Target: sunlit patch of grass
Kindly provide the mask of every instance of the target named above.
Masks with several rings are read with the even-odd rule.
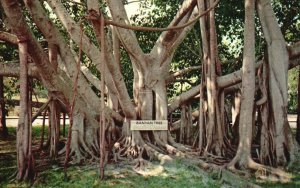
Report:
[[[80,187],[118,187],[123,188],[146,187],[159,187],[163,188],[174,187],[220,187],[218,183],[211,179],[207,177],[205,177],[201,174],[188,168],[184,165],[178,164],[170,164],[166,166],[164,172],[151,176],[145,176],[139,175],[133,171],[128,167],[117,167],[116,164],[112,165],[108,165],[106,169],[106,175],[104,180],[99,180],[99,173],[98,168],[96,164],[92,166],[76,167],[70,167],[68,170],[68,176],[67,181],[64,175],[62,168],[54,168],[44,172],[40,173],[39,176],[34,185],[34,187]]]

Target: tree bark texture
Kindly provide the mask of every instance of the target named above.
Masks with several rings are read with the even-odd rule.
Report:
[[[27,46],[26,38],[21,38],[20,36],[19,41],[19,47],[20,69],[20,112],[17,131],[17,153],[18,169],[17,180],[21,181],[24,180],[33,180],[34,176],[34,172],[33,163],[34,162],[32,153],[31,148],[31,138],[32,136],[30,114],[31,110],[28,108],[30,107],[29,102],[28,78],[27,71],[28,67],[27,62],[28,57]]]
[[[254,18],[255,2],[251,0],[245,0],[245,15],[244,38],[243,65],[242,70],[242,78],[241,101],[241,105],[239,125],[239,142],[237,151],[236,155],[229,165],[234,167],[236,163],[243,167],[248,167],[251,160],[252,131],[254,122],[253,120],[254,106],[255,78],[255,47],[254,24]]]
[[[268,64],[269,81],[270,105],[269,114],[273,120],[273,122],[275,129],[274,141],[275,146],[276,164],[281,165],[286,164],[286,161],[295,159],[295,152],[297,146],[294,143],[289,125],[287,118],[287,76],[289,57],[284,38],[279,27],[273,10],[271,4],[270,0],[259,0],[258,3],[258,11],[264,34],[267,43],[267,47],[268,57],[267,56]],[[286,156],[286,150],[288,154]]]

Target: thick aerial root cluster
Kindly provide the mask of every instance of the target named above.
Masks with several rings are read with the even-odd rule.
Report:
[[[71,141],[70,152],[69,157],[70,155],[71,161],[71,163],[78,164],[76,163],[81,163],[87,160],[92,161],[99,160],[99,157],[96,156],[92,150],[90,150],[84,140],[74,136]],[[66,151],[66,147],[64,147],[59,153],[59,155],[64,155]]]
[[[95,153],[99,153],[99,148],[96,137],[97,137],[96,131],[93,127],[89,127],[91,128],[87,130],[84,129],[84,116],[81,114],[77,114],[74,118],[74,124],[72,128],[72,134],[70,146],[70,151],[69,155],[72,160],[70,161],[73,163],[80,163],[86,161],[87,159],[90,161],[99,160],[99,156],[98,158]],[[66,145],[59,153],[60,156],[66,152]],[[86,137],[91,137],[95,139],[83,139]],[[90,135],[85,135],[88,134]]]
[[[144,164],[143,159],[147,159],[151,160],[156,159],[164,163],[168,161],[172,160],[171,156],[181,157],[185,156],[184,152],[191,151],[191,149],[182,145],[175,143],[170,134],[165,132],[161,134],[165,134],[165,139],[161,139],[161,135],[156,132],[152,132],[153,141],[150,141],[149,136],[146,140],[139,132],[133,132],[132,135],[126,137],[122,137],[119,141],[114,144],[113,151],[114,161],[124,160],[127,158],[132,159],[136,159],[137,164],[136,167],[140,169]]]

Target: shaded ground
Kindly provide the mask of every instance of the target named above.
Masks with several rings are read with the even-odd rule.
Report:
[[[41,165],[41,161],[46,160],[40,153],[36,153],[35,155],[37,170],[38,170],[36,179],[33,185],[35,187],[131,187],[129,188],[136,187],[219,187],[222,185],[206,174],[200,173],[193,167],[184,164],[179,160],[177,160],[172,163],[161,166],[158,162],[148,163],[143,171],[135,171],[133,168],[132,161],[108,164],[106,167],[105,178],[103,181],[99,181],[99,164],[95,163],[89,164],[82,166],[72,166],[68,168],[68,177],[65,178],[62,165],[55,163],[46,163],[46,165]],[[15,127],[10,127],[9,125],[8,129],[11,136],[4,140],[0,138],[0,187],[29,187],[29,184],[19,184],[14,181],[14,176],[12,176],[16,171],[17,167],[16,163],[15,140]],[[41,127],[39,126],[33,126],[33,138],[35,145],[39,143],[39,139]],[[44,137],[47,138],[47,133]]]
[[[229,184],[226,178],[219,177],[218,173],[207,172],[194,165],[189,164],[184,160],[177,159],[171,163],[162,166],[157,162],[147,163],[146,168],[142,171],[135,171],[132,167],[134,166],[131,161],[119,163],[114,163],[106,165],[106,175],[104,181],[99,181],[99,164],[95,163],[90,163],[83,166],[71,166],[68,170],[68,174],[67,178],[64,176],[63,167],[57,163],[45,163],[45,165],[41,165],[42,157],[43,157],[41,153],[35,153],[38,168],[37,177],[32,187],[107,187],[122,187],[126,188],[145,187],[161,188],[168,187],[188,188],[197,187],[243,187],[240,181],[247,182],[253,182],[259,185],[263,187],[300,187],[300,177],[299,173],[292,173],[292,181],[285,184],[281,184],[277,182],[273,183],[269,181],[260,182],[259,180],[255,181],[254,177],[242,178],[237,178],[233,181],[234,183]],[[12,175],[16,172],[15,131],[15,127],[9,127],[9,132],[11,136],[4,140],[0,138],[0,187],[29,187],[29,184],[17,184],[14,180]],[[33,139],[37,145],[38,144],[40,135],[41,127],[39,126],[33,126]]]
[[[13,136],[9,136],[7,139],[3,140],[0,139],[0,188],[2,184],[2,182],[5,182],[9,177],[13,175],[17,168],[16,159],[16,144],[15,137]]]

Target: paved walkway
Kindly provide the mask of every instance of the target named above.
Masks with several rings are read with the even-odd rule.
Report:
[[[9,116],[6,120],[7,127],[8,126],[17,126],[18,120],[18,116]],[[296,128],[297,119],[297,115],[291,114],[288,115],[288,120],[290,124],[291,128]],[[33,122],[33,126],[38,125],[42,125],[43,118],[44,117],[40,116]],[[66,118],[66,124],[69,124],[69,119]],[[46,125],[50,124],[49,123],[48,119],[46,119]],[[63,124],[63,120],[61,116],[61,124]]]
[[[12,127],[17,126],[18,122],[18,116],[10,116],[6,118],[6,123],[8,127]],[[38,116],[38,118],[33,122],[33,126],[42,125],[43,121],[43,117],[42,116]],[[66,124],[69,124],[69,120],[66,116]],[[45,124],[48,125],[49,125],[49,123],[48,119],[46,119]],[[61,120],[60,121],[62,125],[63,123],[63,119],[61,116]]]

